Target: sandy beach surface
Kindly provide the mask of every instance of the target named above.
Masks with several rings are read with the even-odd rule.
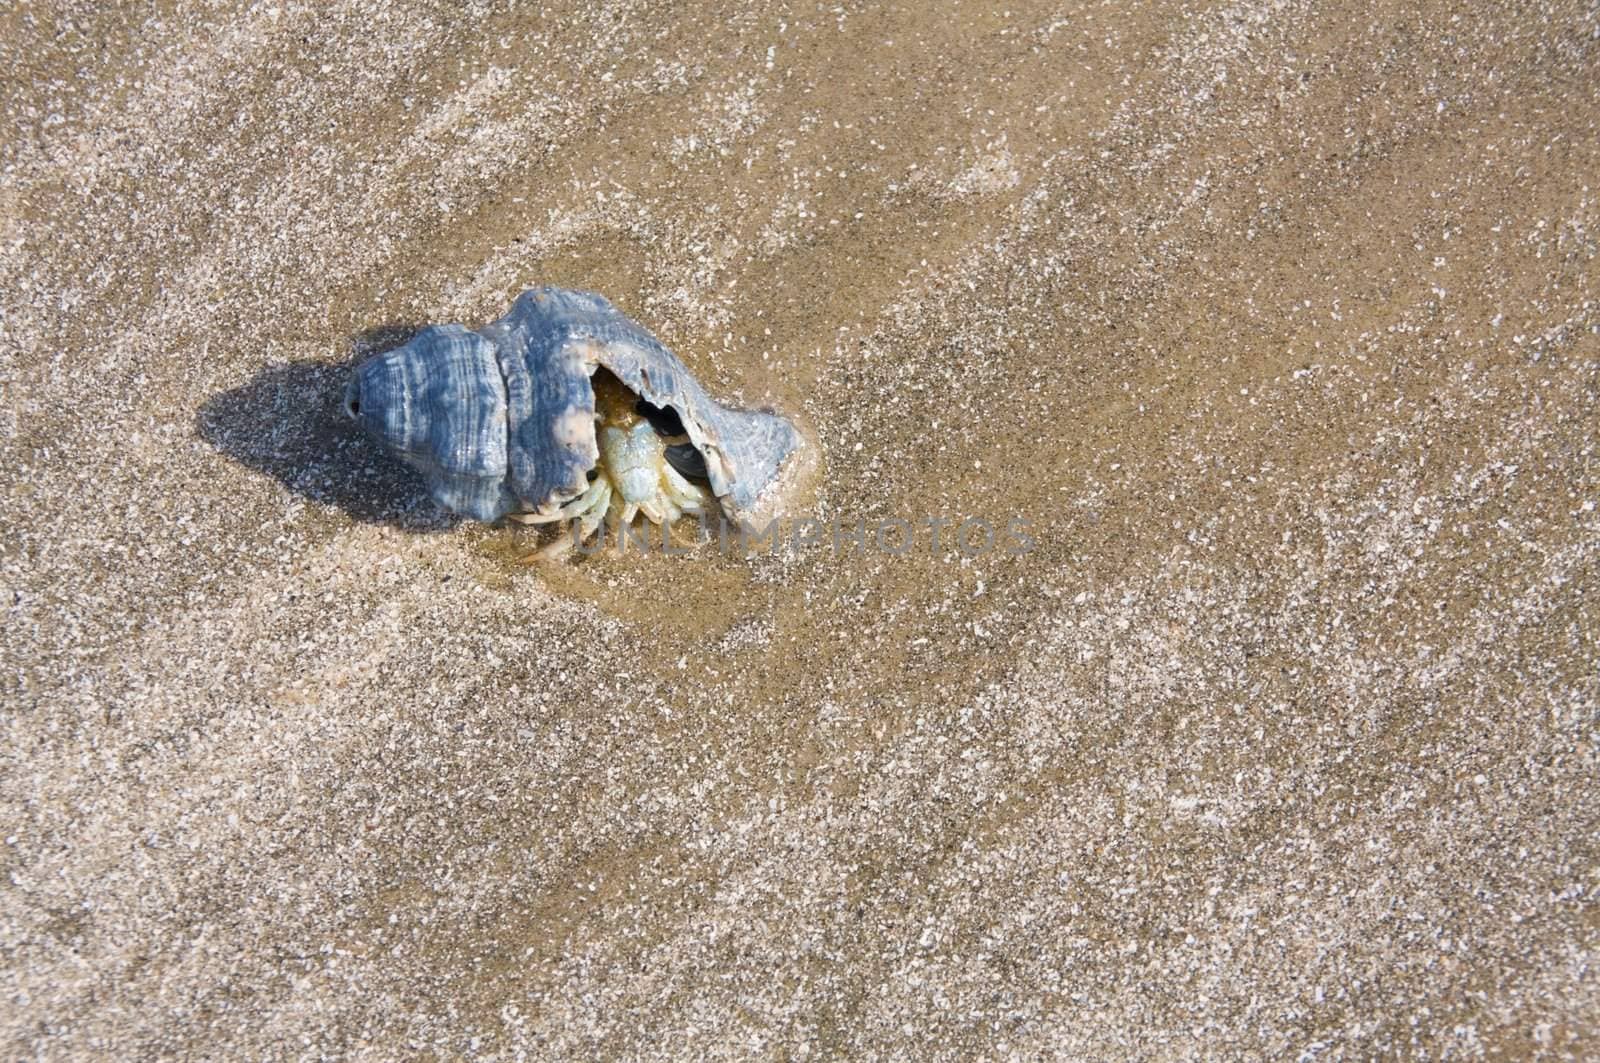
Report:
[[[1600,1050],[1600,11],[1590,2],[1042,2],[124,3],[19,0],[0,11],[0,1037],[7,1059],[1074,1058],[1593,1058]],[[814,436],[819,475],[794,512],[870,536],[739,556],[715,548],[528,564],[522,533],[451,519],[340,413],[348,367],[429,322],[487,323],[538,283],[600,290],[674,348],[717,396],[787,410]],[[1031,550],[960,548],[951,526],[1030,527]],[[910,550],[879,551],[869,531],[895,519],[918,526]]]

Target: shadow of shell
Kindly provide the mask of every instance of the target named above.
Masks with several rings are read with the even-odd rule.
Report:
[[[316,503],[337,508],[356,521],[387,525],[413,532],[447,532],[463,519],[436,506],[414,472],[392,457],[345,417],[340,396],[354,366],[373,355],[403,345],[418,332],[417,326],[391,325],[365,331],[352,339],[350,358],[336,361],[274,364],[263,367],[249,381],[210,397],[196,412],[196,430],[211,446],[243,466],[273,477],[295,494]]]

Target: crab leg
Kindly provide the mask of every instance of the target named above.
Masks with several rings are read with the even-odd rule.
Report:
[[[602,476],[596,482],[604,487],[579,519],[578,541],[585,541],[591,537],[604,521],[613,496],[613,491],[607,479]]]
[[[700,514],[708,512],[710,499],[706,490],[690,482],[668,463],[663,468],[663,480],[665,484],[665,497],[673,503],[684,513]]]
[[[529,512],[508,514],[509,518],[523,524],[540,524],[565,520],[582,515],[596,504],[596,500],[603,491],[609,494],[609,485],[604,476],[600,476],[580,495],[570,500],[551,512]]]
[[[564,514],[575,522],[573,527],[564,529],[535,556],[547,558],[558,558],[566,554],[575,543],[587,541],[594,533],[605,518],[613,499],[613,491],[608,480],[602,475],[578,500],[562,509],[571,511]]]

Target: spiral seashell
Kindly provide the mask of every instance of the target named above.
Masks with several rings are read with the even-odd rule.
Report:
[[[666,460],[681,474],[703,480],[729,520],[753,528],[771,517],[804,441],[796,426],[775,412],[729,408],[710,397],[676,355],[602,296],[588,292],[541,286],[522,293],[504,317],[474,332],[459,325],[429,326],[400,348],[374,356],[357,367],[345,391],[347,414],[397,456],[422,474],[434,499],[448,510],[487,522],[514,513],[552,514],[585,491],[599,459],[593,374],[601,367],[671,423],[688,439],[664,448]]]

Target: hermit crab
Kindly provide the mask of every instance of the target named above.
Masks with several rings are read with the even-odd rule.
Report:
[[[639,516],[665,526],[684,514],[721,514],[740,527],[757,527],[770,520],[805,444],[794,424],[772,411],[730,409],[711,398],[672,351],[598,294],[542,286],[522,293],[505,316],[473,332],[460,325],[427,326],[402,347],[369,358],[356,368],[344,392],[347,415],[425,478],[434,499],[446,509],[486,522],[508,517],[523,523],[570,525],[573,535],[559,534],[548,550],[556,554],[608,527],[615,533]]]

